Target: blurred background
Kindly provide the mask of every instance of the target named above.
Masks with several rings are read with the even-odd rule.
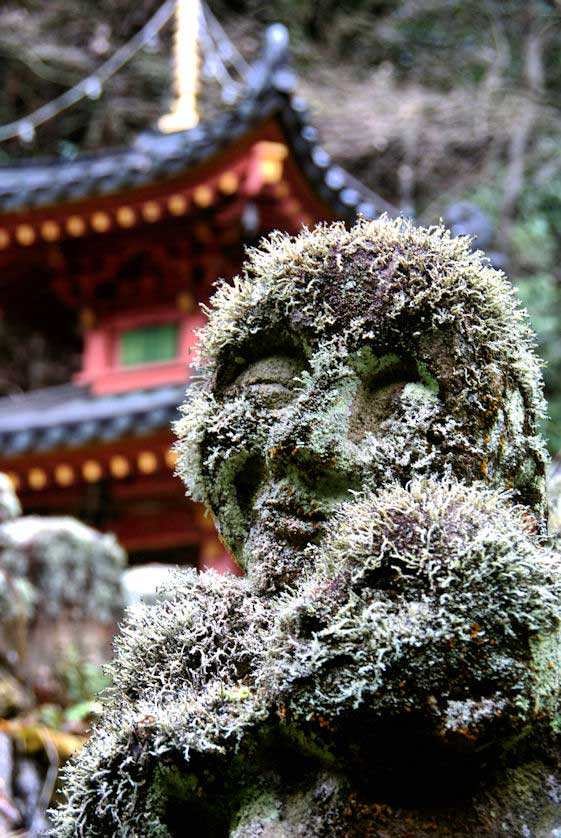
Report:
[[[372,0],[299,2],[288,0],[229,2],[212,1],[209,5],[233,43],[248,61],[258,52],[265,25],[279,21],[288,27],[299,90],[307,99],[324,148],[347,170],[399,208],[414,212],[419,222],[432,223],[442,216],[479,234],[485,248],[500,251],[506,271],[529,309],[547,367],[545,373],[550,409],[547,431],[552,451],[561,449],[561,300],[560,279],[561,173],[560,134],[561,40],[559,3],[542,0],[405,0],[401,3]],[[9,123],[43,105],[90,74],[138,31],[161,5],[158,0],[131,3],[126,0],[52,0],[45,2],[3,3],[0,12],[0,123]],[[155,124],[170,103],[172,26],[165,26],[124,67],[106,82],[98,98],[86,98],[45,124],[24,142],[21,137],[0,144],[0,161],[48,154],[71,158],[81,152],[131,143],[138,133]],[[3,328],[2,390],[64,378],[69,358],[51,358],[49,371],[41,350],[41,372],[12,369],[36,361],[28,352],[22,360],[10,334],[19,328],[15,322]],[[208,114],[212,107],[213,84],[203,82],[201,94]]]
[[[196,0],[32,0],[0,4],[0,472],[0,577],[0,836],[37,836],[46,823],[45,809],[57,792],[59,767],[82,742],[100,707],[95,693],[110,680],[101,670],[124,607],[152,597],[170,566],[236,571],[203,511],[185,498],[177,477],[170,425],[183,398],[196,328],[217,276],[232,277],[241,267],[244,249],[275,227],[295,234],[303,223],[403,213],[428,226],[443,219],[455,234],[468,234],[511,279],[531,317],[544,367],[549,415],[543,426],[553,456],[561,447],[561,4],[552,0],[355,0],[200,2]],[[561,498],[561,467],[550,483]],[[551,517],[561,529],[561,501]]]

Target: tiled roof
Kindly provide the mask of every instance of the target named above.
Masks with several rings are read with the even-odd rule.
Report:
[[[185,385],[168,386],[100,396],[93,395],[87,387],[67,384],[0,399],[0,450],[4,457],[16,456],[30,451],[43,452],[63,446],[79,446],[95,440],[111,441],[126,436],[140,435],[169,427],[170,423],[178,417],[177,406],[183,401]]]
[[[371,218],[385,211],[395,216],[397,210],[332,162],[328,154],[317,142],[317,132],[309,122],[305,102],[295,94],[296,76],[289,63],[288,36],[285,28],[278,24],[268,28],[261,57],[250,67],[244,94],[233,109],[222,112],[215,118],[188,131],[166,134],[154,131],[139,135],[132,147],[80,156],[72,160],[23,160],[0,166],[0,212],[8,212],[112,193],[176,175],[211,157],[268,117],[275,115],[279,119],[293,154],[304,174],[319,196],[330,205],[338,217],[351,220],[360,212]]]

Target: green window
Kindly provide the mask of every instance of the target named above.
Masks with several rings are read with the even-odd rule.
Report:
[[[170,360],[176,358],[178,349],[178,324],[162,324],[132,329],[123,333],[120,338],[120,361],[122,365],[127,366]]]

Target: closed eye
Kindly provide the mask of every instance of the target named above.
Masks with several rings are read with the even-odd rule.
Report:
[[[263,407],[274,408],[281,407],[294,398],[300,375],[304,367],[304,363],[298,359],[288,356],[272,355],[254,362],[245,368],[223,391],[224,397],[234,397],[244,394],[256,401]]]
[[[351,412],[349,427],[349,437],[357,443],[369,433],[377,433],[385,421],[396,415],[400,408],[401,396],[406,385],[420,381],[419,369],[413,359],[392,355],[373,360],[367,369],[362,372]]]

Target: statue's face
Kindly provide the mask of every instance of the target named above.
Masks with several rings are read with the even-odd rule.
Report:
[[[438,234],[402,229],[392,221],[377,227],[361,226],[349,231],[336,227],[305,234],[295,243],[285,240],[267,251],[257,252],[249,276],[231,288],[223,286],[217,295],[216,310],[202,339],[206,364],[202,382],[192,388],[179,426],[181,470],[193,497],[206,502],[216,517],[223,540],[256,582],[267,587],[290,583],[302,569],[304,546],[320,540],[337,508],[355,492],[375,491],[394,480],[403,485],[416,476],[451,474],[470,483],[480,480],[501,488],[514,487],[520,500],[539,513],[543,475],[540,444],[535,431],[535,415],[540,393],[537,366],[506,281],[462,251],[467,247]]]
[[[303,546],[319,540],[328,527],[331,516],[353,491],[375,490],[393,478],[422,471],[433,458],[430,431],[448,424],[437,381],[422,364],[398,347],[377,348],[367,339],[350,351],[342,348],[348,336],[330,346],[320,340],[303,340],[295,323],[279,331],[255,336],[250,352],[226,359],[217,371],[213,393],[222,415],[218,422],[237,424],[242,436],[217,458],[209,471],[213,502],[224,538],[244,564],[259,576],[287,583],[301,567]],[[214,444],[212,430],[205,441],[210,450]]]

